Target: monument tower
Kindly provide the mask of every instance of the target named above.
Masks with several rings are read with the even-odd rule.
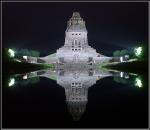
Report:
[[[97,53],[95,49],[88,45],[88,39],[87,35],[88,33],[86,27],[85,22],[81,17],[79,13],[80,12],[74,12],[71,18],[69,19],[66,31],[65,32],[65,41],[64,46],[57,50],[56,56],[57,58],[59,63],[64,63],[68,62],[72,63],[84,63],[91,62],[95,63],[100,62],[100,59],[101,59],[102,62],[104,60],[102,59],[104,56]],[[108,58],[109,59],[108,57],[105,57],[105,60]]]

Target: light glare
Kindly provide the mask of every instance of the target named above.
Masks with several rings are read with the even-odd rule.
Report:
[[[27,79],[27,75],[25,75],[24,74],[23,79]]]
[[[9,83],[8,86],[10,87],[14,85],[15,83],[15,79],[13,78],[11,78]]]
[[[10,57],[14,57],[15,56],[15,52],[11,49],[8,50],[8,51],[10,55]]]
[[[27,56],[23,56],[23,58],[27,60]]]
[[[120,57],[120,62],[123,62],[123,57]]]
[[[142,80],[140,78],[136,78],[135,81],[135,86],[138,86],[140,89],[142,86]]]
[[[140,56],[142,53],[142,47],[137,47],[139,48],[135,48],[135,54],[136,56]]]

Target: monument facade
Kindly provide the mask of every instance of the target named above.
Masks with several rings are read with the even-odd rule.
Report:
[[[81,62],[86,63],[97,63],[109,61],[112,58],[104,56],[98,53],[97,53],[95,49],[88,45],[88,39],[87,35],[88,33],[86,27],[85,22],[81,17],[79,13],[80,12],[74,12],[71,18],[69,19],[67,27],[65,34],[65,41],[64,46],[58,49],[56,55],[57,58],[59,63],[63,63],[70,62],[77,63]]]

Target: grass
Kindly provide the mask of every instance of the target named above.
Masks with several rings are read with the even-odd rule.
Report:
[[[27,63],[23,62],[25,63],[21,62],[17,62],[13,60],[11,60],[3,62],[3,71],[7,72],[11,74],[13,73],[13,74],[17,73],[21,73],[33,71],[37,70],[46,69],[54,69],[55,67],[55,65],[53,64],[35,64]]]
[[[51,75],[50,78],[51,79],[56,81],[57,79],[56,75]]]
[[[8,56],[8,51],[9,50],[5,49],[3,51],[2,59],[3,57],[2,61],[3,60],[2,64],[2,68],[3,74],[10,75],[10,74],[25,73],[38,70],[45,69],[54,69],[55,67],[55,65],[53,64],[35,64],[24,62],[19,62],[15,59],[14,58],[10,58],[9,54]]]

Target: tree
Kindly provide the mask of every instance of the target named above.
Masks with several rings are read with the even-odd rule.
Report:
[[[39,57],[40,56],[40,52],[33,50],[30,51],[31,56],[35,57]]]
[[[127,79],[119,77],[115,77],[113,78],[115,82],[124,84],[128,84],[129,82]]]
[[[121,50],[120,52],[120,56],[123,56],[129,54],[127,50],[123,49],[125,50]]]
[[[29,50],[27,49],[21,49],[21,52],[20,50],[21,55],[26,56],[30,56],[31,54]]]
[[[113,53],[114,58],[115,57],[118,57],[123,56],[129,54],[129,51],[125,49],[123,50],[118,51],[120,50],[118,50]]]
[[[18,54],[18,55],[23,56],[28,56],[39,57],[40,56],[40,52],[35,50],[21,49]]]
[[[115,57],[119,57],[120,55],[120,51],[118,50],[114,52],[113,53],[114,58]]]

